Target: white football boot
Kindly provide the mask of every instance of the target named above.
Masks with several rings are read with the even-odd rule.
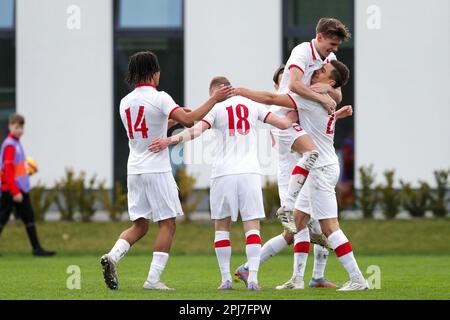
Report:
[[[292,278],[283,284],[275,287],[278,290],[284,290],[291,289],[296,290],[303,289],[305,288],[304,281],[302,277],[298,277],[294,276]]]
[[[357,277],[352,279],[348,281],[339,289],[336,290],[338,291],[357,291],[368,290],[369,288],[367,281],[361,276],[362,277]]]
[[[158,281],[154,283],[152,283],[147,280],[146,280],[143,286],[144,289],[151,290],[176,290],[172,288],[170,288],[160,281]]]
[[[100,262],[102,266],[102,268],[104,280],[108,288],[112,290],[117,290],[119,286],[117,272],[117,263],[107,254],[106,254],[101,257]]]
[[[277,211],[276,214],[277,218],[281,221],[282,226],[287,230],[292,233],[296,233],[297,231],[292,210],[288,210],[285,206],[281,206]]]

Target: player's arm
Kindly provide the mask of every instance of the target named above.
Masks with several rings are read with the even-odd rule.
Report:
[[[336,103],[333,99],[326,95],[320,94],[315,92],[305,85],[302,81],[303,73],[299,68],[293,67],[289,69],[290,74],[290,78],[288,86],[289,90],[297,94],[306,99],[314,101],[320,103],[330,114],[335,111],[336,107]]]
[[[217,103],[225,100],[232,96],[232,86],[223,86],[214,91],[213,95],[202,105],[196,109],[190,112],[187,112],[181,108],[176,109],[169,117],[184,126],[189,127],[193,126],[194,122],[202,119],[214,106]]]
[[[289,111],[289,112],[286,117],[280,117],[272,113],[269,113],[266,118],[265,123],[271,124],[272,125],[282,130],[287,129],[292,126],[292,124],[296,122],[298,118],[296,114],[298,112],[294,111]]]
[[[352,106],[350,105],[348,105],[341,108],[335,113],[337,121],[338,119],[342,119],[347,117],[352,116],[353,112]]]
[[[170,137],[164,138],[157,138],[152,141],[148,148],[152,152],[160,152],[166,148],[170,145],[188,141],[192,140],[198,137],[205,131],[210,128],[210,124],[205,121],[200,121],[193,126],[185,129],[180,133]]]
[[[258,91],[245,88],[235,88],[233,92],[237,95],[243,96],[249,99],[263,104],[270,105],[276,105],[288,108],[296,109],[295,103],[291,99],[287,94],[276,94],[271,92],[265,91]]]
[[[310,86],[310,89],[317,93],[322,94],[327,94],[338,104],[342,102],[342,92],[340,87],[338,88],[334,88],[330,85],[325,83],[317,83]]]

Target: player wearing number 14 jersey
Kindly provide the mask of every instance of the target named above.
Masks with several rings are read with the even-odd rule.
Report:
[[[120,101],[120,115],[129,139],[129,154],[127,170],[128,202],[128,208],[130,219],[133,223],[132,227],[123,232],[110,252],[101,257],[101,261],[105,283],[111,289],[118,289],[117,266],[118,262],[127,253],[131,246],[146,234],[149,226],[149,220],[158,223],[159,229],[154,246],[153,258],[147,279],[144,284],[144,289],[153,289],[166,290],[171,289],[160,281],[160,276],[164,269],[169,257],[169,252],[175,231],[175,217],[183,215],[178,195],[178,189],[172,174],[168,150],[157,154],[146,150],[149,144],[155,137],[165,137],[167,133],[168,120],[172,119],[183,125],[192,125],[194,120],[199,120],[207,114],[217,102],[224,100],[230,96],[231,88],[223,86],[214,91],[210,98],[201,106],[188,114],[183,108],[179,107],[167,93],[156,90],[160,77],[160,68],[156,55],[151,52],[139,52],[130,57],[129,72],[127,82],[136,88]]]
[[[260,263],[261,243],[259,220],[265,217],[262,194],[260,165],[257,152],[257,124],[258,120],[275,126],[280,129],[288,129],[293,124],[293,120],[285,117],[281,118],[273,114],[265,107],[247,98],[235,96],[217,105],[195,126],[169,138],[156,139],[149,147],[154,152],[164,151],[168,145],[183,142],[196,138],[209,128],[213,129],[216,136],[215,142],[217,146],[215,159],[212,170],[210,195],[211,217],[215,222],[215,249],[222,277],[222,282],[218,289],[223,290],[231,289],[230,259],[231,255],[230,230],[231,221],[236,221],[239,211],[243,223],[246,239],[246,251],[249,269],[249,274],[247,286],[248,290],[259,290],[257,275]],[[229,81],[223,77],[215,77],[210,84],[210,93],[220,85],[229,85]]]

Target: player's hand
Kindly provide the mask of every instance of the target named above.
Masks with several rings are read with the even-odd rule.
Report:
[[[242,96],[242,88],[237,87],[233,87],[232,90],[233,97],[234,96]]]
[[[211,97],[213,99],[217,102],[221,102],[233,96],[233,90],[232,86],[228,86],[222,85],[222,86],[217,89],[216,89]]]
[[[332,98],[327,95],[323,95],[321,100],[320,102],[325,109],[327,110],[328,114],[331,114],[335,112],[336,108],[336,103]]]
[[[311,85],[310,88],[313,91],[320,94],[324,94],[330,92],[332,89],[331,85],[324,83],[318,83]]]
[[[22,193],[18,193],[17,195],[13,196],[13,201],[17,203],[21,203],[23,201],[23,197]]]
[[[170,139],[168,138],[155,138],[151,143],[148,148],[149,151],[156,153],[161,151],[168,147],[169,144],[170,146]]]
[[[339,109],[336,113],[336,118],[338,119],[342,119],[347,117],[352,116],[353,112],[352,106],[350,104]]]
[[[286,117],[293,123],[297,122],[299,120],[298,113],[296,110],[292,110],[290,111],[286,114]]]

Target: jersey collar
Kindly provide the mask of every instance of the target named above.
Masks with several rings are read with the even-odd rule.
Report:
[[[141,84],[137,84],[133,87],[137,88],[140,87],[154,87],[152,88],[156,89],[156,86],[152,84],[148,83],[139,83]]]
[[[310,46],[312,54],[313,60],[317,60],[318,59],[323,60],[320,57],[320,55],[317,50],[316,51],[314,40],[316,39],[314,39],[310,41]]]
[[[12,138],[17,141],[19,141],[19,139],[12,134],[8,134],[8,137]]]

